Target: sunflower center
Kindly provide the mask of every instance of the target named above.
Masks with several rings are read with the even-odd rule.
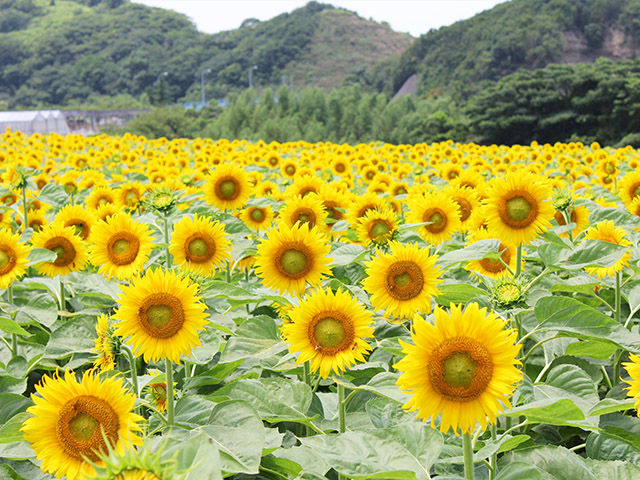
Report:
[[[527,227],[533,223],[538,215],[538,202],[530,193],[519,190],[510,194],[498,207],[498,213],[502,222],[512,229],[522,229]]]
[[[167,398],[167,392],[166,383],[151,383],[151,389],[155,399],[158,403],[166,402]]]
[[[562,212],[563,211],[557,211],[555,212],[554,217],[558,225],[562,226],[566,225],[565,217],[564,216]],[[576,215],[575,210],[572,210],[570,214],[570,222],[572,223],[576,223]]]
[[[501,301],[505,303],[510,303],[516,301],[520,297],[521,293],[520,289],[516,285],[510,284],[506,284],[498,287],[498,296]]]
[[[386,286],[390,296],[397,300],[409,300],[416,297],[422,292],[424,284],[424,278],[423,273],[419,266],[415,263],[410,261],[400,261],[391,265],[387,271]]]
[[[285,168],[285,172],[289,175],[293,175],[294,174],[296,170],[294,166],[290,165],[289,165]]]
[[[195,233],[188,238],[185,242],[185,258],[189,261],[195,263],[204,263],[210,260],[215,253],[216,249],[215,243],[211,237],[202,233]]]
[[[489,258],[486,258],[482,260],[481,259],[480,263],[484,270],[495,274],[506,270],[506,266],[500,261]],[[499,251],[502,251],[501,258],[504,263],[508,265],[511,258],[511,254],[509,248],[504,245],[505,244],[500,243],[499,247]]]
[[[527,200],[527,199],[521,196],[517,196],[506,201],[507,207],[507,214],[509,218],[515,221],[520,222],[524,220],[528,217],[532,210],[532,205]]]
[[[16,263],[16,256],[14,251],[10,248],[5,246],[4,248],[0,248],[0,275],[6,274],[12,270]]]
[[[307,208],[298,208],[291,217],[292,223],[298,222],[301,224],[308,223],[310,228],[314,228],[316,221],[316,216],[313,211]]]
[[[607,163],[605,169],[605,171],[609,174],[611,174],[615,172],[615,166],[609,163]]]
[[[427,210],[423,215],[423,222],[431,222],[431,224],[424,226],[428,231],[435,234],[443,231],[447,226],[447,217],[444,211],[436,207]]]
[[[403,187],[398,187],[395,192],[395,196],[406,194],[408,193],[406,189]]]
[[[463,223],[464,222],[470,217],[472,211],[472,207],[470,203],[466,199],[462,198],[456,198],[455,200],[458,205],[460,209],[460,219]]]
[[[474,339],[467,337],[454,337],[446,340],[436,347],[428,361],[428,367],[429,379],[433,388],[448,400],[458,402],[465,402],[479,397],[485,390],[491,381],[493,373],[493,361],[490,353],[484,345]]]
[[[632,192],[631,196],[632,198],[639,197],[640,195],[640,184],[636,184],[632,187],[631,192]]]
[[[106,449],[105,437],[112,445],[118,439],[119,422],[118,415],[105,400],[89,395],[82,395],[69,400],[60,411],[56,427],[56,433],[62,447],[67,454],[81,461],[84,456],[95,462],[99,458],[97,453]]]
[[[138,202],[138,197],[136,193],[132,191],[130,191],[125,194],[124,199],[126,204],[130,207],[135,206]]]
[[[63,267],[68,265],[74,261],[76,256],[76,252],[72,243],[66,238],[58,236],[50,239],[49,238],[43,247],[56,253],[57,257],[53,264],[59,267]]]
[[[342,163],[337,163],[335,167],[335,170],[340,173],[344,172],[346,170],[346,166]]]
[[[253,221],[259,222],[264,219],[265,215],[264,211],[262,209],[256,208],[252,210],[250,215]]]
[[[304,251],[295,249],[287,249],[280,257],[279,263],[283,270],[288,274],[294,276],[299,275],[307,269],[309,259]]]
[[[140,242],[136,236],[128,232],[118,232],[110,238],[107,247],[107,253],[110,261],[114,264],[119,266],[131,264],[137,257],[139,252]]]
[[[110,199],[106,197],[100,197],[97,202],[97,206],[101,206],[112,203],[111,199]]]
[[[382,221],[375,221],[372,226],[370,231],[372,239],[376,239],[387,234],[391,231],[390,226],[386,222]]]
[[[79,236],[85,241],[89,235],[89,228],[87,223],[82,220],[78,219],[74,219],[65,223],[65,227],[73,227],[75,230],[75,234]]]
[[[185,320],[184,310],[182,304],[179,299],[172,295],[167,293],[155,293],[146,297],[138,311],[138,315],[142,326],[146,332],[153,337],[162,339],[171,338],[181,330]]]
[[[219,187],[222,198],[227,199],[232,199],[236,197],[237,185],[235,181],[231,180],[225,180],[221,182]]]
[[[165,208],[169,206],[173,202],[173,198],[172,195],[164,193],[163,193],[156,195],[154,199],[154,203],[157,208]]]
[[[308,337],[314,349],[324,355],[334,355],[339,352],[351,348],[355,336],[353,324],[349,317],[342,312],[338,311],[326,311],[318,313],[314,316],[308,327]]]
[[[343,218],[342,212],[341,212],[335,208],[339,205],[337,203],[333,201],[327,200],[328,201],[324,201],[324,206],[326,210],[328,218],[329,218],[333,219],[337,221]]]

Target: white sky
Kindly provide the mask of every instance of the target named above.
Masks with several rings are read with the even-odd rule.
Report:
[[[400,32],[407,32],[416,37],[434,28],[449,25],[459,20],[469,18],[484,10],[489,9],[506,0],[325,0],[320,2],[354,11],[364,18],[388,22],[393,30]],[[244,19],[257,18],[262,21],[270,19],[284,12],[290,12],[307,4],[309,0],[279,0],[275,1],[263,0],[132,0],[136,3],[173,10],[185,14],[193,20],[200,31],[207,33],[214,33],[238,28]]]

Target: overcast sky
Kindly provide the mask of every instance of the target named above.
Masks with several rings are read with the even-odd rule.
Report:
[[[416,37],[434,28],[449,25],[459,20],[465,19],[505,1],[506,0],[333,0],[325,0],[320,3],[327,3],[356,12],[363,18],[372,18],[377,22],[387,21],[396,32],[407,32]],[[137,3],[174,10],[185,14],[193,20],[200,31],[207,33],[214,33],[238,28],[244,19],[257,18],[262,21],[270,19],[284,12],[290,12],[306,4],[309,0],[280,0],[276,1],[262,0],[133,0]]]

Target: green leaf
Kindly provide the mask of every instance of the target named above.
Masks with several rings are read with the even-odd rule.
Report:
[[[600,461],[589,458],[584,458],[583,460],[587,466],[598,480],[636,480],[640,478],[640,466],[635,465],[627,462],[617,461]]]
[[[183,358],[189,362],[197,364],[207,364],[213,359],[220,349],[220,333],[213,327],[209,324],[207,324],[204,331],[199,333],[199,338],[202,345],[195,348],[190,356]]]
[[[211,414],[206,426],[199,427],[200,431],[210,436],[220,452],[220,457],[223,471],[232,474],[238,473],[257,474],[262,454],[262,449],[265,439],[264,427],[258,413],[246,402],[237,400],[224,402],[217,405]]]
[[[580,356],[584,356],[601,360],[607,360],[617,349],[615,345],[608,343],[592,341],[578,341],[568,345],[565,351],[565,355]]]
[[[236,335],[229,339],[222,353],[220,360],[221,363],[227,363],[242,359],[255,359],[266,365],[275,365],[280,358],[280,354],[288,349],[288,345],[281,340],[278,327],[273,318],[262,315],[247,320],[237,328]]]
[[[437,287],[441,294],[434,298],[440,306],[449,306],[449,303],[464,304],[479,296],[484,296],[488,295],[488,291],[477,288],[471,285],[460,283],[455,284],[450,284],[438,285]]]
[[[58,316],[58,305],[54,299],[48,294],[44,293],[30,294],[29,298],[19,297],[15,298],[15,304],[19,308],[15,319],[19,324],[32,322],[43,325],[51,329]]]
[[[4,331],[5,333],[21,335],[26,336],[30,335],[28,331],[24,330],[23,328],[18,325],[18,323],[8,318],[0,317],[0,330]]]
[[[0,443],[0,458],[10,459],[17,460],[21,460],[31,458],[35,458],[35,454],[26,441],[18,441],[20,442],[4,443]]]
[[[330,467],[311,449],[303,446],[296,446],[289,448],[280,448],[271,453],[275,457],[287,459],[296,463],[301,466],[304,472],[312,472],[321,476],[324,477]]]
[[[447,253],[438,258],[437,264],[445,268],[446,268],[461,262],[467,262],[473,260],[483,260],[488,254],[493,253],[499,254],[500,241],[496,239],[487,239],[475,242],[461,249],[457,249]]]
[[[251,292],[243,288],[237,286],[233,284],[221,281],[211,281],[204,285],[203,298],[223,298],[229,301],[229,303],[235,307],[245,305],[251,303],[257,303],[264,300],[269,300],[273,302],[287,304],[288,302],[284,297],[273,295],[266,295],[260,292]]]
[[[61,326],[53,331],[44,353],[45,358],[51,358],[58,359],[67,357],[75,353],[82,352],[91,352],[95,345],[94,339],[97,335],[95,329],[96,321],[95,317],[81,316],[69,318],[61,321]]]
[[[185,395],[175,404],[175,423],[181,425],[207,425],[210,416],[216,404],[205,398],[195,395]]]
[[[599,480],[590,470],[581,457],[563,447],[543,446],[513,451],[505,453],[498,462],[499,474],[496,480],[521,480],[525,479],[564,480],[570,479],[591,480]]]
[[[334,378],[335,382],[342,385],[348,389],[359,391],[366,391],[374,393],[377,395],[390,399],[402,404],[406,403],[409,400],[410,396],[399,389],[397,383],[400,373],[382,372],[373,377],[367,384],[359,385],[355,385],[342,378]]]
[[[365,258],[367,251],[362,246],[354,244],[343,244],[330,253],[330,257],[334,260],[328,265],[333,266],[342,266],[363,260]]]
[[[547,398],[549,399],[538,400],[534,402],[505,411],[505,415],[511,417],[526,416],[528,422],[533,423],[542,423],[552,425],[575,425],[571,421],[580,421],[585,420],[585,416],[583,412],[572,400],[559,398]]]
[[[209,385],[218,385],[224,382],[227,376],[237,369],[244,361],[244,359],[240,359],[233,362],[216,364],[214,367],[193,377],[187,379],[183,388],[187,390]]]
[[[175,457],[176,466],[178,470],[189,471],[184,480],[199,480],[203,479],[218,480],[222,480],[220,455],[217,446],[212,438],[208,435],[200,431],[187,431],[178,429],[172,431],[169,435],[169,443],[170,447],[163,451],[165,458],[171,458]],[[162,437],[158,437],[154,443],[158,443],[158,448],[162,448],[161,440],[166,442],[167,438]]]
[[[24,440],[23,435],[20,431],[22,425],[26,419],[31,417],[32,415],[26,412],[22,412],[17,414],[4,424],[0,428],[0,443],[8,443],[20,441]]]
[[[560,266],[567,270],[578,270],[587,267],[611,267],[623,257],[629,249],[629,247],[620,245],[613,243],[599,240],[588,239],[580,243],[574,250],[564,252],[560,257]]]
[[[614,413],[601,418],[600,426],[602,430],[597,432],[592,432],[587,438],[586,452],[589,457],[598,460],[621,460],[633,463],[637,465],[640,464],[640,419],[637,418]]]
[[[593,407],[588,413],[589,416],[597,416],[616,412],[626,410],[634,409],[634,399],[625,399],[605,398]]]
[[[439,455],[443,445],[442,435],[428,425],[413,423],[385,429],[378,429],[370,431],[356,431],[333,435],[326,435],[302,438],[300,440],[304,446],[309,447],[331,467],[340,473],[354,479],[378,478],[393,479],[429,479],[429,470]]]
[[[4,393],[0,395],[0,424],[6,423],[10,419],[20,412],[23,412],[30,406],[34,403],[28,398],[18,394],[8,393]]]
[[[32,248],[29,252],[27,266],[37,265],[37,264],[45,262],[54,262],[57,258],[57,254],[51,250],[46,249],[42,248]]]
[[[231,399],[244,400],[255,408],[263,420],[271,422],[292,421],[305,423],[309,421],[307,416],[312,400],[311,388],[306,384],[297,380],[277,377],[273,378],[251,379],[241,379],[222,388],[215,393],[216,397],[225,396]]]

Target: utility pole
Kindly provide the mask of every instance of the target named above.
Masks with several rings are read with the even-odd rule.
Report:
[[[201,72],[201,103],[202,107],[204,107],[205,101],[205,87],[204,78],[206,73],[210,73],[211,69],[209,68]]]
[[[257,70],[258,68],[258,66],[257,65],[253,65],[249,70],[249,88],[252,88],[253,86],[252,76],[253,70]]]

